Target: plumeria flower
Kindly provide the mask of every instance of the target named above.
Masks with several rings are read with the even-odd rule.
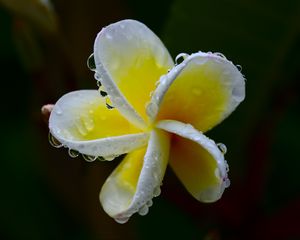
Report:
[[[94,52],[88,61],[91,69],[95,71],[95,77],[100,87],[100,95],[98,90],[84,90],[68,93],[58,100],[51,113],[49,123],[52,142],[68,148],[70,155],[74,157],[81,153],[87,161],[92,161],[97,159],[109,161],[122,154],[126,154],[121,162],[104,183],[100,193],[100,201],[106,213],[120,223],[126,222],[132,214],[137,212],[141,215],[145,215],[152,204],[152,198],[158,196],[168,162],[190,195],[202,202],[213,202],[219,199],[229,183],[227,175],[228,166],[224,158],[225,145],[217,144],[203,134],[226,118],[245,97],[245,80],[238,68],[225,58],[222,54],[198,52],[190,55],[180,54],[176,59],[176,64],[159,38],[142,23],[132,20],[124,20],[103,28],[95,40]]]

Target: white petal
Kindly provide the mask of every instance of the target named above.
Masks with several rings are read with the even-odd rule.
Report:
[[[202,101],[208,99],[203,99],[202,92],[208,92],[212,95],[210,100],[215,100],[216,94],[214,97],[214,89],[194,89],[194,86],[197,85],[197,81],[201,81],[206,78],[206,74],[211,75],[214,71],[210,68],[215,68],[218,74],[217,79],[213,78],[209,80],[214,82],[219,81],[221,89],[228,95],[228,100],[226,97],[226,102],[224,109],[220,110],[220,105],[214,110],[212,110],[212,115],[214,111],[218,112],[221,111],[221,116],[217,119],[215,124],[217,124],[229,115],[239,104],[245,98],[245,83],[244,78],[236,66],[222,55],[218,53],[217,54],[198,52],[186,57],[184,61],[180,64],[171,69],[169,73],[161,77],[159,84],[152,96],[150,107],[148,113],[150,118],[154,120],[156,118],[159,111],[164,111],[164,109],[160,109],[161,105],[168,90],[175,84],[177,79],[182,78],[189,73],[190,76],[195,75],[194,79],[191,77],[191,81],[184,83],[186,84],[185,88],[189,89],[190,96],[194,95],[198,95],[199,101],[192,106],[197,112],[197,104],[201,104]],[[178,108],[185,106],[184,98],[182,103]],[[207,64],[211,64],[207,71],[202,68],[206,68]],[[196,122],[192,124],[199,129]],[[180,93],[180,89],[176,89],[176,93]],[[176,120],[183,121],[181,118]],[[163,118],[167,120],[172,118]],[[173,98],[177,96],[169,96]],[[205,131],[208,130],[204,127]],[[169,93],[173,95],[175,93]],[[189,99],[188,95],[186,99]]]
[[[183,153],[179,162],[173,163],[183,167],[175,169],[175,172],[189,192],[198,200],[204,202],[213,202],[221,198],[224,190],[229,184],[229,180],[227,174],[227,163],[224,159],[224,155],[220,150],[215,142],[204,135],[190,125],[171,120],[166,120],[158,122],[157,127],[180,136],[184,139],[188,139],[195,143],[197,143],[199,148],[204,148],[206,157],[209,154],[209,161],[215,164],[203,169],[195,167],[202,161],[204,156],[200,155],[190,161],[191,165],[186,167],[186,164],[189,164],[187,159],[189,152]],[[210,179],[213,175],[213,181],[207,181],[209,184],[200,186],[202,181],[206,180],[205,177],[201,176],[201,172],[193,172],[195,171],[210,171]],[[172,154],[170,157],[170,163],[172,167]],[[211,166],[215,166],[217,168],[211,168]],[[188,170],[190,172],[181,172]],[[188,150],[193,151],[193,148]],[[178,157],[179,151],[178,154],[174,157]],[[179,138],[177,141],[181,141]],[[210,182],[213,182],[212,186]],[[171,151],[173,149],[172,145]]]
[[[124,20],[103,28],[96,38],[94,46],[94,56],[97,74],[100,75],[101,81],[111,100],[114,106],[118,108],[124,116],[138,126],[145,127],[144,120],[146,120],[145,105],[150,99],[150,93],[154,90],[156,82],[162,74],[165,74],[170,67],[173,66],[173,61],[160,39],[148,28],[143,24],[134,20]]]
[[[147,133],[143,133],[132,125],[120,114],[119,114],[117,109],[107,110],[105,104],[105,100],[100,96],[98,91],[94,90],[82,90],[69,93],[60,98],[55,105],[51,113],[49,120],[49,128],[52,135],[67,148],[78,151],[83,154],[91,156],[100,156],[109,159],[115,156],[129,152],[135,149],[146,145],[148,140],[149,135]]]
[[[169,138],[168,134],[160,130],[153,130],[151,133],[149,143],[144,158],[141,168],[138,179],[135,181],[136,187],[134,191],[128,187],[128,184],[122,180],[121,175],[128,174],[127,171],[132,171],[133,163],[125,165],[125,167],[121,165],[116,169],[106,181],[102,188],[100,195],[100,200],[103,207],[107,214],[114,218],[118,223],[126,222],[130,216],[136,212],[139,212],[141,216],[146,214],[149,206],[151,205],[151,200],[154,196],[158,196],[160,192],[160,186],[167,166],[169,151]]]

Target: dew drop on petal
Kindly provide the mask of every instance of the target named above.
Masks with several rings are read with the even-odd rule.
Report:
[[[97,158],[97,156],[92,156],[84,154],[82,154],[83,159],[88,162],[92,162],[96,160]]]
[[[95,72],[94,77],[99,83],[100,81],[100,87],[101,85],[101,75],[97,72]],[[97,85],[98,85],[98,84],[97,83]]]
[[[214,53],[214,54],[224,59],[226,59],[225,55],[221,53],[217,52]]]
[[[108,33],[106,33],[105,37],[110,40],[113,39],[112,35],[111,35]]]
[[[113,106],[112,105],[111,100],[108,98],[106,98],[106,105],[107,109],[112,109],[115,107]]]
[[[96,83],[99,88],[102,86],[101,82],[99,81],[96,82]]]
[[[225,161],[226,172],[229,172],[229,166],[226,160]]]
[[[126,223],[129,219],[129,217],[125,217],[121,218],[114,218],[114,219],[117,223],[122,224]]]
[[[106,159],[104,157],[100,156],[97,158],[99,161],[106,161]]]
[[[141,207],[138,211],[139,215],[144,216],[149,212],[149,209],[147,205],[145,205]]]
[[[151,207],[153,205],[153,201],[151,199],[147,201],[146,205],[149,207]]]
[[[91,71],[95,71],[96,69],[96,65],[94,59],[94,54],[92,54],[88,57],[87,61],[87,65],[88,67]]]
[[[107,161],[111,161],[115,159],[117,156],[118,155],[112,155],[108,156],[104,156],[103,159]]]
[[[242,70],[242,66],[240,65],[236,65],[236,66],[241,73]]]
[[[155,188],[153,194],[154,197],[158,197],[161,193],[161,190],[159,186]]]
[[[175,61],[176,65],[182,63],[189,55],[186,53],[181,53],[176,56]]]
[[[226,154],[227,150],[227,149],[226,145],[222,143],[218,143],[217,145],[219,149],[222,153],[222,154]]]
[[[62,115],[62,113],[63,113],[61,108],[58,106],[56,106],[55,109],[55,113],[58,115]]]
[[[224,180],[224,184],[225,188],[228,188],[230,186],[230,182],[229,178],[227,178]]]
[[[63,144],[61,143],[49,132],[48,137],[49,142],[52,146],[56,148],[60,148],[63,147]]]
[[[68,152],[69,156],[73,158],[75,158],[79,156],[79,152],[73,149],[69,149]]]
[[[99,90],[100,94],[102,97],[106,97],[107,96],[107,92],[103,91],[104,90]]]
[[[147,104],[146,107],[146,112],[148,116],[152,116],[155,115],[158,110],[158,108],[157,104],[156,104],[152,102],[151,102]]]

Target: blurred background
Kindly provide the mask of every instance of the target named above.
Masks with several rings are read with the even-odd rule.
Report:
[[[197,239],[210,240],[233,239],[300,239],[300,160],[299,156],[300,146],[299,136],[300,132],[300,78],[300,0],[273,1],[243,0],[154,0],[150,1],[120,0],[99,1],[91,0],[80,1],[46,0],[0,0],[0,21],[1,119],[1,156],[0,239],[83,239],[87,240],[116,239]],[[54,102],[65,93],[79,89],[96,89],[96,84],[92,74],[86,66],[86,60],[92,52],[95,37],[102,27],[125,18],[141,20],[161,38],[174,57],[181,52],[192,53],[198,51],[222,52],[227,58],[240,65],[247,80],[247,90],[246,99],[234,113],[219,126],[206,134],[216,141],[226,143],[228,150],[226,157],[229,162],[231,185],[225,192],[221,200],[212,204],[199,203],[189,195],[171,171],[167,169],[161,196],[156,198],[146,218],[135,214],[127,224],[119,225],[106,215],[99,204],[98,195],[104,181],[119,161],[86,163],[82,158],[71,159],[65,150],[52,148],[48,142],[48,129],[40,113],[41,105]]]

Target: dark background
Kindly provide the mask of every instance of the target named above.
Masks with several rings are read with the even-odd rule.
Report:
[[[204,0],[100,1],[74,1],[52,0],[52,10],[36,0],[0,0],[1,139],[0,210],[0,239],[83,239],[87,240],[110,239],[201,239],[208,240],[231,239],[300,239],[300,156],[300,112],[299,108],[300,54],[300,0],[273,1],[243,0]],[[52,148],[48,142],[48,129],[40,113],[41,106],[47,103],[53,103],[62,95],[72,90],[96,88],[93,75],[86,66],[86,60],[92,51],[95,36],[104,26],[125,18],[132,18],[145,22],[163,41],[174,58],[180,52],[192,53],[198,51],[222,52],[229,59],[243,67],[247,90],[246,99],[228,119],[207,134],[218,142],[224,142],[229,150],[226,156],[230,166],[231,187],[226,190],[221,200],[213,204],[199,203],[187,193],[170,169],[167,170],[161,196],[156,198],[146,218],[136,215],[125,225],[119,225],[106,215],[99,204],[98,195],[104,181],[119,161],[86,163],[82,158],[71,159],[65,150]]]

